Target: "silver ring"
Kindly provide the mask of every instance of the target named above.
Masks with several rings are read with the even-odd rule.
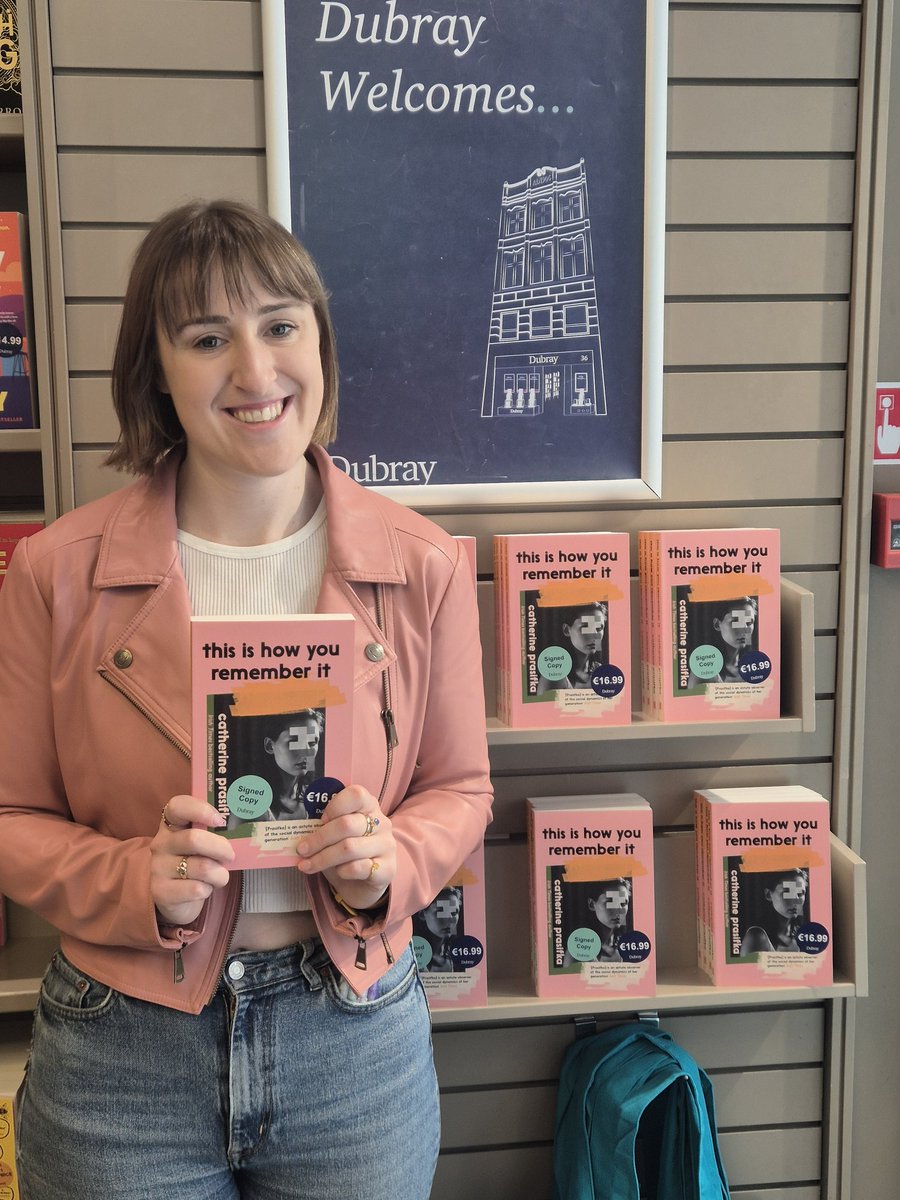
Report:
[[[380,824],[380,819],[369,814],[366,814],[366,828],[362,836],[365,837],[371,836]]]
[[[178,877],[183,880],[187,880],[189,878],[188,873],[188,861],[187,857],[182,857],[178,864],[176,869]]]
[[[378,860],[372,859],[371,861],[372,865],[368,876],[367,877],[367,882],[372,880],[372,879],[379,869],[380,865]]]

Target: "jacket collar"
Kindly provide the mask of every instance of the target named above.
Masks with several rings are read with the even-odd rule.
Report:
[[[160,583],[179,561],[176,536],[175,490],[180,458],[165,465],[154,477],[124,490],[104,530],[94,581],[99,588]],[[396,513],[395,506],[366,490],[335,466],[325,449],[311,445],[308,453],[320,475],[326,503],[330,568],[346,580],[405,584],[406,574],[395,528],[387,516],[388,508]]]

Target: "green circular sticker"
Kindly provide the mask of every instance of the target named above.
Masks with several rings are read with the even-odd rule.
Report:
[[[426,970],[433,956],[432,948],[428,940],[415,934],[412,939],[412,946],[414,953],[417,966],[419,970]]]
[[[537,664],[539,673],[547,680],[556,681],[567,678],[572,668],[572,657],[565,648],[558,646],[550,646],[543,650],[538,657]]]
[[[703,680],[711,680],[716,678],[722,670],[724,660],[721,651],[713,645],[705,644],[695,648],[690,655],[689,664],[691,672],[697,677]]]
[[[234,780],[227,790],[227,804],[231,813],[244,820],[254,820],[271,808],[273,794],[271,786],[264,778],[254,775],[245,775]]]
[[[567,939],[567,950],[574,960],[581,962],[588,962],[596,959],[601,949],[601,939],[599,934],[595,931],[586,927],[581,927],[574,930]]]

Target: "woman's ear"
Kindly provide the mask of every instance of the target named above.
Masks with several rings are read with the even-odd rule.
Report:
[[[265,737],[263,743],[264,749],[266,753],[273,755],[275,751],[274,743],[272,737]]]

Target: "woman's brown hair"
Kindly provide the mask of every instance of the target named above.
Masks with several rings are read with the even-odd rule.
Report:
[[[338,372],[335,337],[323,283],[309,252],[278,222],[248,204],[222,200],[190,203],[166,213],[149,230],[136,253],[126,291],[113,362],[112,396],[120,427],[119,439],[106,460],[109,465],[143,475],[152,474],[173,451],[183,446],[186,438],[169,395],[161,390],[162,372],[158,348],[158,329],[171,338],[187,314],[206,311],[212,280],[220,278],[231,304],[244,304],[253,286],[260,286],[272,295],[304,301],[313,306],[319,330],[324,389],[322,409],[311,440],[324,446],[336,436]]]

